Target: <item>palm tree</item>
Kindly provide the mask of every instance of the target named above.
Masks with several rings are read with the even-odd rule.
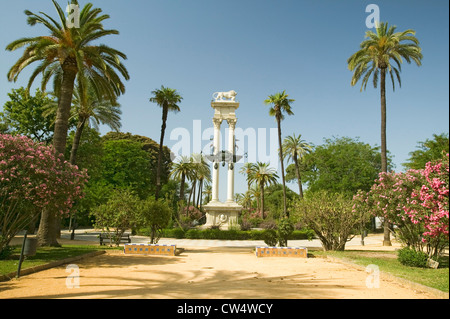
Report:
[[[207,183],[205,187],[204,193],[206,196],[205,201],[204,199],[204,203],[209,203],[210,199],[211,201],[212,191],[212,185],[209,183]]]
[[[261,193],[260,189],[256,183],[250,188],[250,198],[253,197],[255,198],[256,204],[256,209],[257,211],[260,210],[261,198]],[[251,208],[252,205],[251,204],[249,208]]]
[[[174,112],[180,112],[180,107],[176,104],[181,102],[182,98],[180,94],[174,89],[168,88],[161,86],[161,89],[157,89],[152,92],[153,96],[149,99],[150,101],[158,104],[162,109],[162,122],[160,140],[159,148],[158,161],[156,175],[156,183],[155,198],[158,199],[161,185],[160,177],[161,173],[162,158],[163,152],[163,145],[167,119],[168,113],[169,111]]]
[[[273,107],[270,108],[269,113],[270,116],[275,116],[277,122],[278,130],[279,154],[280,161],[281,165],[281,169],[283,189],[283,209],[285,217],[290,217],[287,211],[286,198],[286,191],[284,170],[283,155],[281,133],[281,122],[284,118],[284,113],[290,115],[294,114],[291,109],[291,104],[296,100],[287,98],[289,95],[284,91],[269,96],[264,102],[267,105],[273,104]]]
[[[296,173],[299,189],[299,197],[303,199],[303,191],[300,173],[299,165],[299,161],[303,160],[304,156],[308,153],[312,151],[312,147],[307,143],[301,139],[301,134],[297,137],[294,133],[292,136],[288,136],[284,139],[282,147],[283,155],[289,159],[292,159],[295,165]]]
[[[41,36],[18,39],[9,44],[5,49],[12,51],[26,46],[24,53],[8,72],[8,81],[16,81],[19,75],[24,68],[36,61],[41,62],[32,73],[28,83],[28,90],[37,76],[42,73],[42,90],[44,91],[49,80],[53,78],[54,89],[59,98],[55,124],[54,141],[54,147],[60,153],[64,153],[66,142],[74,84],[77,73],[83,71],[87,74],[87,78],[97,92],[104,91],[112,101],[117,96],[125,92],[125,88],[116,70],[128,81],[129,75],[119,58],[126,59],[126,55],[119,51],[102,44],[96,45],[90,43],[105,36],[118,34],[118,30],[104,30],[102,21],[108,19],[109,15],[101,15],[102,10],[98,8],[92,9],[92,3],[86,4],[80,13],[80,28],[71,28],[66,25],[66,18],[64,12],[55,0],[52,0],[59,17],[59,22],[44,13],[35,14],[27,10],[25,12],[28,17],[27,23],[32,26],[38,23],[43,24],[50,32],[50,36]],[[73,1],[76,5],[78,1]]]
[[[184,195],[185,185],[186,179],[191,179],[192,171],[192,161],[190,157],[185,156],[181,156],[180,160],[177,162],[173,162],[172,165],[172,169],[170,173],[170,176],[176,179],[181,181],[180,190],[180,201],[184,201],[185,200]]]
[[[240,199],[239,205],[240,203],[244,208],[249,209],[251,208],[252,200],[252,193],[249,188],[245,193],[241,194]]]
[[[51,34],[46,36],[29,37],[18,39],[9,44],[5,49],[13,51],[25,46],[24,53],[11,68],[8,73],[8,81],[16,81],[22,70],[34,62],[41,62],[31,74],[28,84],[29,90],[36,76],[42,73],[42,91],[44,91],[49,80],[53,78],[54,89],[59,99],[54,131],[53,144],[56,151],[62,155],[65,151],[69,119],[75,80],[78,72],[83,71],[89,75],[88,80],[99,93],[103,88],[111,99],[125,92],[125,88],[116,70],[128,81],[129,77],[127,70],[119,59],[126,59],[126,55],[119,51],[102,44],[96,45],[91,43],[105,36],[118,34],[117,30],[104,30],[102,22],[110,16],[101,14],[102,10],[98,8],[93,9],[91,3],[86,4],[80,13],[80,28],[67,27],[65,13],[56,2],[52,0],[59,18],[59,22],[44,13],[36,14],[26,10],[25,13],[28,17],[27,21],[29,25],[43,24]],[[59,246],[57,240],[56,213],[44,209],[41,215],[41,220],[38,235],[39,245],[44,246]],[[76,0],[71,3],[78,4]]]
[[[249,175],[253,166],[253,163],[247,162],[246,161],[239,171],[239,173],[246,174],[247,184],[248,188],[247,191],[251,190],[250,189],[251,184],[249,180]]]
[[[269,167],[269,163],[257,162],[251,170],[250,175],[250,183],[256,182],[259,187],[260,191],[260,195],[261,203],[260,207],[261,213],[261,217],[264,218],[264,188],[266,185],[275,184],[277,183],[277,179],[278,177],[274,168]]]
[[[193,196],[193,206],[199,207],[199,201],[202,195],[203,181],[211,182],[211,176],[210,167],[203,158],[202,154],[191,154],[192,167],[191,165],[192,171],[192,180],[193,182],[189,198],[189,202],[192,194]],[[198,193],[196,197],[196,188],[198,188]],[[197,187],[197,180],[199,185]],[[195,200],[197,196],[197,201]]]
[[[404,58],[408,64],[414,61],[419,67],[421,64],[422,55],[418,40],[415,36],[415,31],[410,29],[402,32],[395,32],[396,26],[388,27],[388,23],[381,22],[376,28],[376,32],[370,31],[366,32],[365,40],[360,44],[360,50],[353,54],[347,61],[348,67],[353,73],[351,81],[352,87],[362,78],[361,91],[366,88],[369,79],[372,75],[373,85],[377,89],[378,81],[380,77],[381,115],[381,168],[382,172],[387,172],[387,154],[386,131],[386,75],[388,72],[392,82],[393,89],[395,92],[395,86],[394,73],[400,87],[401,83],[400,73],[401,67]],[[385,222],[384,239],[383,245],[391,245],[388,224]]]

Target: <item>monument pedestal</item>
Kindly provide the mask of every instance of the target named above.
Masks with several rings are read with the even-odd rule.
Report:
[[[213,226],[218,226],[222,230],[227,230],[233,228],[239,228],[238,217],[239,213],[242,209],[242,206],[234,202],[227,202],[223,203],[218,201],[214,202],[211,202],[202,207],[206,210],[206,223],[200,227],[204,229],[209,228]]]

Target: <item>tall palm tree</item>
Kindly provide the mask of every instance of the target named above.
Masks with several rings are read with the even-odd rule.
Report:
[[[149,100],[154,103],[158,104],[162,109],[162,122],[160,140],[159,148],[158,161],[156,175],[156,183],[155,198],[158,199],[161,185],[160,179],[162,162],[163,148],[164,136],[165,132],[168,113],[169,111],[174,112],[180,112],[180,107],[176,104],[180,103],[183,98],[181,96],[175,89],[167,88],[161,85],[161,89],[157,89],[152,92],[153,96]]]
[[[59,99],[55,125],[54,140],[54,147],[60,153],[64,153],[66,142],[74,84],[77,73],[83,71],[87,74],[87,78],[98,93],[102,90],[112,99],[125,92],[125,87],[116,70],[128,81],[129,77],[127,70],[119,59],[126,59],[126,55],[119,51],[102,44],[96,46],[92,42],[109,35],[115,35],[120,33],[116,30],[104,30],[102,21],[108,19],[108,15],[102,13],[101,9],[93,7],[91,3],[86,4],[80,13],[80,28],[71,28],[66,25],[65,13],[55,0],[52,0],[59,17],[59,22],[44,13],[36,14],[26,10],[28,24],[32,26],[38,23],[43,24],[50,32],[50,36],[42,36],[23,38],[14,41],[5,48],[10,52],[26,46],[23,54],[8,72],[8,79],[15,82],[22,70],[34,62],[40,62],[31,75],[28,84],[28,90],[37,76],[42,73],[42,90],[44,90],[49,80],[53,78],[54,89]]]
[[[386,75],[389,74],[392,82],[393,89],[395,92],[395,84],[394,73],[400,87],[401,83],[400,73],[401,67],[404,58],[408,64],[414,61],[419,67],[421,64],[422,55],[418,40],[415,36],[415,31],[410,29],[402,32],[395,32],[396,26],[388,27],[388,23],[381,22],[376,28],[376,32],[370,31],[366,31],[365,39],[360,45],[360,50],[353,54],[347,61],[348,67],[353,73],[350,85],[354,86],[360,79],[362,80],[361,91],[366,88],[369,79],[372,75],[373,86],[377,89],[379,77],[380,79],[381,117],[381,168],[382,172],[387,172],[387,154],[386,131]],[[388,224],[385,222],[384,237],[384,245],[391,245]]]
[[[295,165],[296,174],[298,182],[299,190],[299,197],[303,199],[303,191],[301,179],[299,166],[299,162],[303,159],[306,154],[312,151],[312,147],[305,141],[301,139],[301,133],[297,137],[295,133],[291,136],[287,136],[283,141],[282,148],[284,156],[288,158],[288,160],[292,159]]]
[[[103,44],[98,45],[91,43],[109,35],[117,35],[117,30],[104,30],[102,22],[110,17],[106,14],[102,14],[102,10],[98,8],[93,9],[91,3],[86,4],[80,12],[80,28],[72,28],[66,24],[65,13],[55,0],[52,0],[60,21],[58,21],[44,13],[36,14],[26,10],[25,13],[28,17],[27,21],[29,25],[33,26],[39,23],[45,26],[51,35],[21,38],[10,43],[5,49],[12,51],[25,47],[23,54],[11,68],[8,73],[8,81],[16,81],[22,70],[34,62],[40,62],[31,74],[28,84],[28,90],[37,76],[42,73],[42,91],[44,91],[49,80],[53,78],[54,89],[58,97],[58,106],[54,131],[53,144],[56,151],[62,155],[65,151],[68,127],[74,84],[77,73],[83,70],[89,75],[88,79],[98,92],[102,87],[111,98],[121,94],[126,90],[116,70],[128,81],[129,74],[120,59],[126,59],[126,55],[121,52]],[[56,213],[44,209],[41,215],[41,220],[38,235],[39,245],[44,246],[59,246],[57,240]],[[72,0],[72,4],[78,4],[76,0]]]
[[[279,153],[279,157],[281,165],[281,169],[283,189],[283,208],[284,216],[289,217],[287,210],[286,199],[286,190],[284,169],[283,156],[282,144],[281,131],[281,122],[284,118],[284,113],[290,115],[294,114],[291,109],[291,104],[296,100],[292,99],[288,99],[289,95],[285,91],[280,92],[273,95],[269,95],[268,98],[263,102],[267,105],[273,105],[269,111],[269,116],[275,116],[277,122],[278,130]]]
[[[250,181],[251,183],[255,182],[259,186],[261,203],[260,207],[261,213],[261,217],[264,218],[264,189],[266,185],[276,184],[278,176],[275,169],[271,167],[270,168],[268,163],[257,162],[251,170],[250,175]]]

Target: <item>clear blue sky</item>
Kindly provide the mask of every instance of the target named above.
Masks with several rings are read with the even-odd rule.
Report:
[[[122,131],[147,136],[159,142],[161,119],[160,108],[148,101],[152,91],[162,85],[177,89],[183,97],[180,114],[169,114],[165,144],[171,148],[178,140],[170,140],[170,133],[182,127],[193,135],[193,121],[199,119],[203,130],[212,126],[211,93],[218,91],[237,90],[239,103],[237,126],[243,129],[276,128],[275,120],[268,115],[268,107],[263,104],[268,95],[284,90],[296,101],[292,104],[295,116],[286,117],[282,124],[283,137],[296,133],[312,144],[321,145],[324,138],[348,136],[373,145],[380,145],[380,109],[379,90],[369,87],[361,93],[360,86],[350,87],[351,74],[346,63],[349,56],[357,51],[366,31],[366,6],[372,3],[379,6],[381,20],[397,26],[397,30],[414,29],[423,51],[422,66],[404,64],[402,68],[402,87],[393,92],[389,81],[387,88],[387,144],[399,172],[403,169],[401,164],[409,157],[408,153],[416,149],[417,143],[449,130],[449,2],[444,0],[424,1],[370,1],[230,0],[226,1],[210,0],[133,0],[91,0],[93,4],[112,17],[105,22],[105,27],[120,30],[120,35],[105,38],[101,41],[127,54],[128,60],[124,61],[132,79],[126,83],[126,92],[119,100],[122,106]],[[56,13],[50,0],[15,0],[2,3],[0,11],[0,46],[5,48],[8,43],[20,37],[45,34],[46,30],[41,26],[27,26],[24,9],[36,12],[43,11],[56,18]],[[3,49],[0,53],[0,99],[0,107],[7,101],[7,94],[11,89],[26,85],[31,69],[23,71],[16,83],[8,83],[6,74],[10,67],[20,56],[22,51],[8,52]],[[242,193],[246,187],[245,178],[237,173],[235,190]],[[220,197],[223,201],[226,190],[225,177],[222,173]],[[65,7],[68,2],[59,0],[60,5]],[[210,141],[203,140],[201,146],[205,147]],[[109,129],[102,127],[102,135]],[[88,2],[80,0],[81,7]],[[38,79],[33,87],[40,85]]]

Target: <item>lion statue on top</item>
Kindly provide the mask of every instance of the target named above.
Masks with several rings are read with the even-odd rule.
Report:
[[[235,99],[237,94],[238,93],[233,90],[231,90],[227,92],[215,92],[213,95],[213,99],[214,97],[215,101],[224,101],[224,99],[231,100],[229,101],[235,102]]]

